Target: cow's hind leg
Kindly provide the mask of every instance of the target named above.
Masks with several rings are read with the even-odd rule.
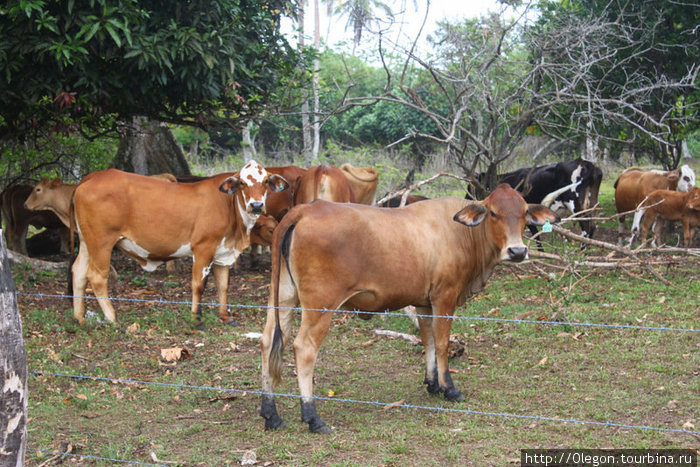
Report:
[[[89,253],[85,242],[82,238],[79,247],[79,252],[71,267],[72,273],[73,315],[80,325],[84,325],[85,305],[85,293],[87,282],[87,271],[89,259]]]
[[[106,248],[98,248],[97,251],[90,255],[87,270],[87,278],[91,285],[100,307],[101,308],[106,320],[112,323],[116,323],[116,316],[114,308],[109,299],[108,288],[108,279],[110,264],[112,247]]]
[[[335,307],[312,306],[302,312],[302,321],[299,332],[294,342],[294,346],[299,385],[301,396],[301,412],[302,420],[309,424],[310,431],[317,433],[330,433],[331,429],[326,425],[318,415],[313,397],[313,381],[314,369],[319,347],[322,343],[329,329],[333,312],[329,311],[313,311],[321,309],[335,309]]]
[[[432,327],[433,325],[432,310],[428,307],[416,307],[416,314],[421,316],[417,317],[422,342],[424,347],[426,368],[424,382],[427,386],[427,391],[432,394],[440,393],[438,379],[437,366],[435,352],[435,346]]]
[[[260,415],[265,419],[265,429],[270,430],[284,428],[285,424],[277,412],[273,390],[281,368],[281,352],[291,336],[291,324],[293,316],[296,311],[291,309],[299,304],[295,289],[288,275],[283,274],[280,284],[279,317],[282,336],[276,336],[282,338],[282,342],[277,344],[281,346],[275,362],[277,366],[273,376],[270,366],[271,354],[276,328],[276,318],[274,305],[274,295],[270,296],[268,303],[267,317],[262,337],[260,341],[261,345],[262,367],[262,399]],[[282,270],[286,270],[283,263]]]

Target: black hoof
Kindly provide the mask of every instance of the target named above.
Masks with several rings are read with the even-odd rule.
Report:
[[[427,392],[431,394],[436,394],[441,392],[438,382],[435,380],[432,381],[428,380],[423,381],[425,382],[423,383],[427,385]]]
[[[332,432],[331,428],[327,426],[324,422],[319,419],[317,419],[314,423],[310,423],[309,426],[311,432],[321,434],[328,434],[332,433]]]
[[[273,417],[265,419],[265,430],[275,430],[282,429],[286,428],[286,425],[279,415],[275,415]]]
[[[240,325],[233,319],[229,319],[231,320],[226,323],[228,326],[235,327],[239,327]]]
[[[452,387],[445,390],[444,395],[445,399],[449,401],[456,402],[460,402],[464,400],[465,398],[460,391],[453,387]]]
[[[196,327],[197,330],[207,332],[207,328],[201,323],[198,323]]]

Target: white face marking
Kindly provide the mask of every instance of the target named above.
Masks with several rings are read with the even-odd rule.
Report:
[[[239,175],[239,179],[248,186],[252,186],[256,183],[262,183],[267,177],[267,173],[265,169],[259,164],[255,161],[251,160],[242,168]]]
[[[213,264],[223,266],[231,266],[237,259],[241,252],[233,248],[228,248],[225,244],[226,238],[223,238],[215,253]]]
[[[253,214],[248,212],[246,208],[240,204],[240,199],[236,201],[240,216],[246,229],[246,234],[249,235],[256,222],[259,217],[259,214]]]
[[[677,191],[682,192],[688,192],[696,183],[696,179],[694,171],[687,165],[683,165],[680,169],[680,179],[677,185]]]

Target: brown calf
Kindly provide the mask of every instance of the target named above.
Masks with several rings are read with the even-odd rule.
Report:
[[[662,223],[658,222],[659,218],[667,221],[682,222],[684,243],[684,247],[691,247],[695,233],[695,229],[700,223],[700,189],[692,187],[690,191],[685,193],[667,190],[655,190],[648,195],[646,200],[642,205],[643,218],[641,226],[640,240],[645,244],[648,233],[653,224],[654,238],[652,245],[661,246],[661,235]]]
[[[86,283],[90,282],[106,320],[116,322],[114,309],[108,297],[107,279],[112,249],[116,246],[139,262],[143,268],[150,271],[166,260],[189,256],[193,258],[192,281],[192,315],[197,318],[198,327],[202,327],[200,302],[207,276],[213,271],[218,291],[219,317],[227,323],[234,322],[227,311],[228,271],[243,250],[250,245],[250,232],[259,216],[263,213],[268,185],[279,191],[288,188],[288,182],[278,175],[269,175],[263,167],[251,160],[239,173],[218,175],[195,183],[173,183],[111,169],[90,174],[77,186],[74,196],[74,218],[80,240],[79,253],[73,265],[74,316],[82,325],[85,311],[84,298]]]
[[[349,203],[332,203],[320,201],[295,207],[284,218],[273,235],[272,254],[273,261],[267,319],[261,341],[263,397],[261,411],[267,429],[279,428],[284,424],[276,409],[272,386],[279,381],[283,346],[291,339],[292,307],[302,306],[301,326],[293,343],[301,400],[302,418],[313,432],[330,432],[328,428],[317,414],[313,397],[313,374],[318,351],[330,327],[333,310],[340,309],[379,312],[398,309],[410,305],[416,306],[421,315],[420,330],[426,361],[425,381],[429,393],[443,393],[447,400],[463,401],[462,393],[454,387],[447,365],[447,353],[452,317],[457,307],[483,288],[497,263],[504,260],[518,262],[526,258],[528,251],[521,238],[525,225],[559,221],[555,213],[540,205],[528,205],[519,193],[507,185],[501,185],[488,197],[479,203],[449,197],[423,201],[398,209],[388,209]]]
[[[6,223],[5,234],[8,248],[27,256],[26,239],[29,225],[39,228],[57,229],[60,237],[61,251],[65,253],[69,251],[69,230],[54,213],[43,211],[35,212],[25,207],[25,202],[32,192],[34,187],[27,185],[16,185],[6,188],[0,195],[0,208]]]

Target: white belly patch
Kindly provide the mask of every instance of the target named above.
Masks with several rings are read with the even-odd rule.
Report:
[[[150,253],[148,251],[131,240],[123,237],[117,244],[118,247],[125,252],[135,257],[139,258],[139,263],[144,270],[151,272],[155,270],[160,265],[164,263],[162,261],[147,259]]]

